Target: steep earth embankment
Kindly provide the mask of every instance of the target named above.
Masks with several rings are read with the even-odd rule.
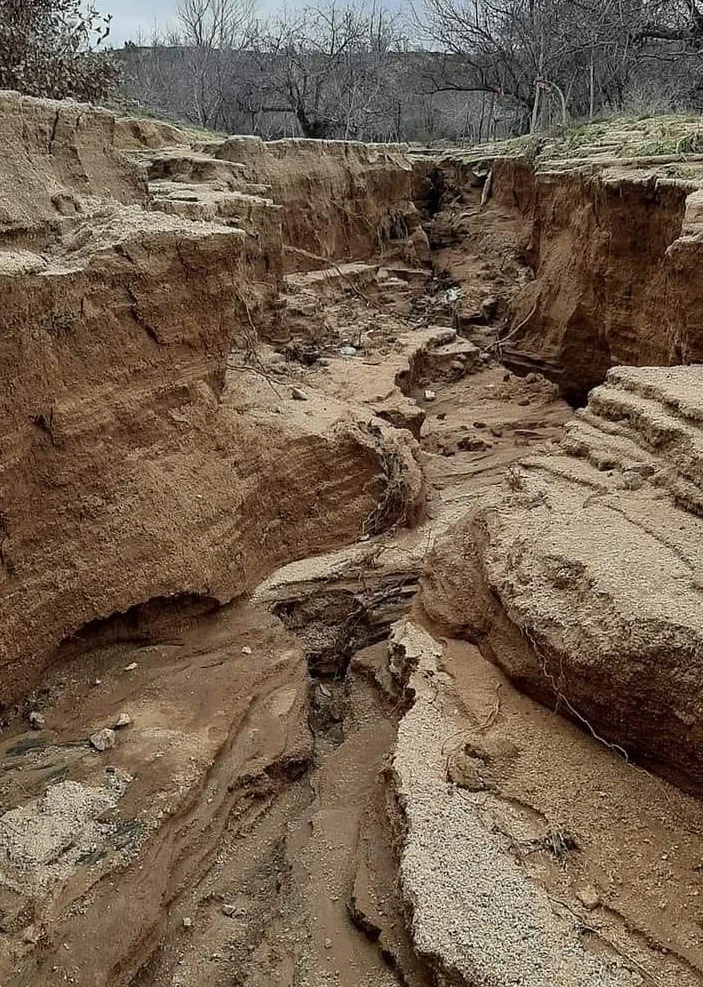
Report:
[[[614,371],[557,445],[572,410],[538,372],[516,377],[498,362],[497,329],[530,277],[524,246],[532,228],[536,179],[521,160],[483,163],[422,159],[413,190],[424,215],[437,269],[429,270],[404,150],[351,144],[210,139],[151,122],[119,121],[83,108],[9,98],[19,128],[4,168],[16,176],[18,154],[26,164],[28,188],[47,186],[35,210],[19,191],[0,254],[7,299],[4,340],[0,536],[3,687],[17,702],[3,711],[0,835],[0,980],[9,986],[156,987],[395,987],[700,986],[703,982],[702,803],[623,757],[631,752],[694,789],[698,760],[696,544],[700,507],[697,370]]]
[[[698,367],[612,369],[605,384],[592,392],[587,408],[576,416],[558,447],[524,459],[508,474],[503,492],[484,502],[439,549],[426,568],[423,599],[430,617],[473,641],[523,689],[584,724],[587,728],[700,794],[701,742],[701,656],[703,625],[700,596],[702,484],[701,462],[702,374]]]
[[[615,365],[671,365],[702,360],[703,340],[700,330],[703,301],[697,272],[701,258],[701,191],[703,164],[699,154],[685,153],[686,143],[697,125],[693,120],[665,155],[647,137],[647,122],[588,128],[582,137],[516,143],[416,160],[416,195],[422,210],[434,214],[435,237],[446,247],[452,245],[446,224],[451,225],[455,250],[446,267],[461,280],[460,244],[464,241],[469,252],[483,235],[474,228],[483,187],[487,191],[480,211],[489,227],[512,221],[517,255],[529,280],[516,294],[514,283],[501,349],[504,358],[514,367],[546,371],[569,398],[581,402],[590,388],[601,383],[608,368]],[[465,211],[474,202],[473,218]]]
[[[324,266],[324,260],[367,259],[385,254],[396,255],[415,263],[429,260],[426,238],[412,200],[412,169],[402,145],[367,145],[353,142],[293,140],[264,142],[257,138],[235,137],[216,144],[204,144],[203,150],[219,159],[242,162],[249,177],[267,186],[274,201],[281,204],[285,250],[284,269],[288,272]]]
[[[346,542],[369,528],[421,513],[422,485],[411,439],[385,428],[368,413],[330,400],[304,407],[270,384],[252,360],[255,335],[253,318],[273,311],[282,241],[213,214],[210,220],[165,214],[147,188],[147,172],[115,145],[115,118],[86,107],[25,99],[11,94],[2,96],[4,140],[0,170],[6,191],[0,269],[3,293],[0,433],[4,450],[0,483],[2,699],[8,701],[34,685],[58,645],[87,626],[151,601],[195,596],[222,603],[238,595],[283,561]],[[222,163],[196,152],[188,167],[222,168]],[[392,478],[396,495],[393,505],[383,494]],[[383,521],[368,521],[383,501]]]

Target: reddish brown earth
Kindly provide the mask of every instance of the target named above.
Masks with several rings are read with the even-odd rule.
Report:
[[[617,365],[669,365],[698,362],[703,356],[703,340],[700,333],[702,296],[698,279],[690,276],[700,263],[701,162],[682,154],[666,159],[618,156],[595,143],[580,153],[547,144],[539,149],[505,156],[500,148],[448,153],[438,159],[419,158],[416,167],[420,204],[435,215],[429,234],[460,249],[468,241],[474,249],[480,241],[472,230],[471,214],[477,215],[486,174],[491,173],[491,197],[479,212],[507,229],[508,241],[514,242],[523,266],[521,291],[513,292],[503,336],[502,356],[514,367],[546,371],[568,397],[582,403],[588,390],[602,381],[608,368]],[[448,267],[460,274],[462,260],[455,261]]]
[[[0,745],[0,983],[99,987],[328,987],[445,987],[695,985],[703,983],[703,811],[697,795],[700,717],[698,678],[699,381],[697,368],[616,370],[577,418],[561,396],[602,378],[617,355],[669,363],[689,314],[657,336],[638,321],[676,219],[661,225],[667,191],[628,233],[623,196],[635,214],[647,183],[632,179],[631,199],[579,174],[548,179],[519,161],[409,158],[404,148],[300,141],[213,140],[148,121],[120,121],[85,107],[4,97],[0,274],[4,284],[0,486],[0,678],[4,703]],[[647,243],[641,271],[630,274],[637,237]],[[587,311],[576,332],[567,292]],[[578,203],[593,193],[603,228]],[[594,301],[592,284],[605,273],[607,290]],[[522,306],[542,299],[523,326]],[[604,268],[602,234],[614,244]],[[696,237],[679,256],[689,266]],[[588,249],[574,250],[575,227]]]

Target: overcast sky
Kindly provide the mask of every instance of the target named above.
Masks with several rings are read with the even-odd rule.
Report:
[[[149,38],[155,23],[162,29],[175,20],[175,11],[179,0],[98,0],[97,7],[102,13],[111,13],[113,17],[109,42],[116,47],[120,46],[127,40],[135,40],[140,30]]]
[[[171,24],[176,24],[176,11],[179,0],[96,0],[96,6],[101,13],[112,13],[112,19],[109,43],[115,47],[120,47],[128,40],[137,40],[140,30],[147,41],[153,33],[155,25],[161,32]],[[304,6],[304,0],[267,0],[257,0],[255,7],[258,13],[265,14],[286,6],[290,9],[299,6]]]
[[[127,40],[137,40],[140,30],[147,44],[156,27],[161,34],[170,25],[176,25],[176,11],[180,0],[95,0],[95,5],[101,13],[112,14],[111,32],[108,43],[115,47],[121,47]],[[258,14],[265,15],[286,7],[290,10],[304,6],[312,0],[255,0],[255,9]],[[403,0],[385,0],[383,7],[397,9]]]

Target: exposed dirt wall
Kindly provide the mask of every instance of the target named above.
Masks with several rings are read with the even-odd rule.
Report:
[[[284,246],[284,269],[289,272],[325,266],[319,257],[339,260],[366,260],[379,254],[401,255],[414,262],[427,259],[427,244],[412,197],[412,170],[402,145],[369,145],[351,142],[295,139],[268,142],[252,137],[233,137],[222,143],[203,146],[210,155],[245,164],[250,179],[265,184],[272,199],[282,207]]]
[[[671,248],[681,235],[687,191],[679,185],[628,179],[609,181],[580,174],[536,175],[532,232],[525,254],[536,279],[516,298],[509,325],[515,331],[510,346],[561,365],[563,389],[578,396],[602,381],[609,366],[674,364],[700,358],[703,340],[690,322],[683,326],[679,315],[692,309],[691,289],[675,270],[681,267],[681,247]],[[698,254],[687,245],[685,263],[692,270]]]
[[[97,199],[118,201],[127,204],[145,204],[148,198],[145,172],[127,158],[115,144],[116,118],[109,112],[69,101],[55,102],[24,97],[16,93],[3,93],[1,97],[0,130],[0,242],[23,240],[40,245],[48,237],[57,235],[63,225],[80,217]]]
[[[352,540],[378,526],[412,518],[422,503],[422,483],[410,435],[383,428],[370,412],[330,400],[312,412],[313,402],[293,401],[290,386],[276,387],[251,359],[255,334],[250,311],[260,292],[269,293],[247,248],[256,230],[246,232],[232,223],[199,221],[141,208],[145,172],[114,149],[114,119],[105,112],[9,96],[3,123],[13,140],[0,164],[0,185],[22,189],[17,171],[25,160],[29,178],[74,200],[76,210],[67,218],[45,192],[32,213],[30,197],[20,192],[0,228],[9,249],[1,250],[0,375],[0,610],[0,700],[7,701],[32,688],[59,644],[88,624],[150,601],[188,594],[224,602],[246,591],[278,564]],[[24,249],[31,226],[36,234],[53,231],[41,254]]]
[[[700,267],[701,247],[697,181],[658,177],[650,170],[562,168],[550,171],[526,159],[466,160],[449,157],[441,160],[421,159],[416,164],[415,196],[424,215],[439,209],[458,211],[472,200],[475,204],[490,171],[490,197],[474,218],[474,225],[490,228],[495,210],[513,209],[524,225],[518,254],[531,273],[531,282],[515,295],[507,319],[502,350],[508,362],[520,367],[548,370],[569,398],[581,402],[590,388],[602,382],[609,367],[616,365],[672,365],[703,360],[703,297],[695,271]]]

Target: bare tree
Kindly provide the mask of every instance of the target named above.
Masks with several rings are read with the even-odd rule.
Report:
[[[437,90],[487,93],[493,98],[492,114],[502,110],[507,102],[522,121],[521,129],[534,128],[541,94],[548,94],[557,79],[557,67],[567,52],[566,30],[563,21],[563,5],[556,0],[426,0],[423,8],[416,10],[415,21],[422,43],[441,52],[428,67],[428,80]]]
[[[519,119],[518,132],[532,131],[585,116],[593,118],[598,110],[622,108],[629,84],[648,59],[692,59],[703,51],[703,15],[696,0],[426,0],[413,17],[423,46],[442,52],[432,59],[427,76],[430,90],[488,94],[491,104],[489,114],[495,120],[501,115]]]
[[[183,81],[189,90],[188,118],[202,127],[216,126],[222,122],[223,108],[236,82],[236,54],[245,49],[254,31],[254,0],[183,0],[177,9],[181,28],[167,37],[167,45],[181,49]]]
[[[258,78],[256,84],[261,113],[292,114],[303,136],[310,137],[370,138],[387,124],[389,108],[392,103],[390,68],[393,56],[403,45],[398,18],[380,7],[344,6],[333,3],[324,7],[309,7],[292,14],[285,13],[261,25],[255,48],[257,56]]]
[[[703,0],[417,0],[413,17],[404,20],[377,5],[381,0],[321,0],[321,4],[255,21],[249,0],[182,0],[179,29],[150,47],[133,47],[125,53],[131,89],[142,105],[202,126],[274,137],[296,135],[374,140],[447,138],[478,141],[538,131],[620,110],[703,108]]]

